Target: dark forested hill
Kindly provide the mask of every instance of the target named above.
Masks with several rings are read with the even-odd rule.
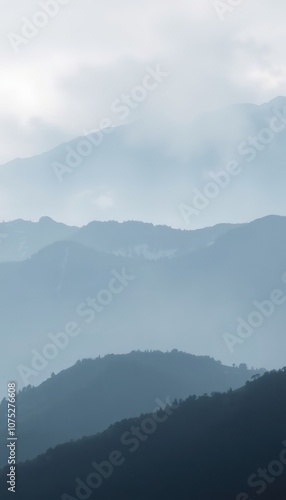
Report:
[[[16,380],[19,388],[26,384],[37,385],[52,374],[72,365],[79,359],[107,354],[111,344],[114,354],[140,349],[165,350],[178,349],[196,354],[207,354],[229,365],[244,363],[249,365],[280,368],[284,363],[286,300],[286,217],[269,217],[232,229],[204,248],[180,256],[153,261],[135,256],[119,256],[94,249],[75,241],[61,241],[44,248],[27,260],[0,264],[0,310],[3,353],[13,351],[13,361],[2,355],[0,366],[0,397],[5,395],[5,379]],[[50,342],[49,337],[63,331],[70,321],[77,322],[81,334],[70,340],[68,348],[59,350],[53,359],[48,360],[46,368],[25,380],[19,372],[19,366],[31,367],[34,351],[42,353]],[[131,277],[127,280],[117,280],[115,293],[108,289],[112,280],[123,273]],[[225,334],[235,339],[233,350],[225,339]],[[238,337],[242,322],[244,326],[244,336]]]
[[[14,497],[24,500],[49,500],[53,499],[72,500],[94,499],[103,500],[156,500],[160,499],[171,500],[252,500],[263,494],[262,498],[266,500],[284,500],[286,490],[286,369],[282,371],[267,373],[257,380],[249,383],[243,388],[223,394],[215,394],[211,397],[203,396],[199,398],[191,397],[180,405],[168,406],[136,419],[123,420],[101,434],[72,443],[62,445],[31,462],[19,465],[17,473],[18,491]],[[2,499],[11,498],[2,487],[7,470],[3,470],[1,476]]]
[[[211,358],[195,356],[174,350],[170,353],[154,352],[135,352],[125,355],[109,355],[103,358],[82,360],[72,367],[52,377],[38,387],[26,388],[19,393],[17,400],[19,445],[17,459],[22,460],[34,457],[50,448],[73,439],[91,435],[104,430],[111,424],[124,418],[137,416],[141,413],[151,411],[156,407],[158,398],[162,401],[187,398],[190,394],[200,395],[217,391],[225,391],[231,388],[235,389],[245,384],[257,371],[247,369],[246,366],[234,367],[225,366]],[[0,406],[0,442],[5,449],[4,443],[7,403],[4,399]],[[1,453],[0,466],[6,463],[5,453]]]

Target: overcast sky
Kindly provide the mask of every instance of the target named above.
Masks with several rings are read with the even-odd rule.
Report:
[[[28,40],[19,38],[26,22],[23,18],[32,19],[42,8],[37,0],[0,0],[1,11],[0,28],[1,35],[0,54],[0,124],[1,136],[0,163],[19,157],[34,155],[98,126],[100,119],[108,114],[112,101],[141,82],[147,65],[159,65],[171,74],[165,83],[140,110],[157,122],[167,123],[175,127],[178,122],[188,122],[198,113],[236,102],[265,103],[278,95],[284,95],[286,73],[284,52],[286,39],[285,26],[285,0],[245,0],[231,12],[226,11],[222,22],[211,0],[106,0],[102,2],[95,0],[63,0],[56,17],[48,17],[47,24]]]

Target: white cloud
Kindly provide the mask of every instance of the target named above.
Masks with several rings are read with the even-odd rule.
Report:
[[[161,63],[171,72],[172,77],[166,86],[144,108],[146,115],[150,114],[150,122],[156,123],[163,116],[163,123],[188,121],[199,112],[213,109],[234,102],[264,102],[284,92],[286,75],[284,60],[285,33],[284,24],[285,4],[280,1],[275,1],[275,8],[266,0],[245,1],[233,12],[227,15],[224,23],[220,22],[210,0],[143,0],[135,3],[130,0],[117,1],[71,0],[69,4],[61,7],[58,14],[26,45],[22,47],[18,56],[14,53],[7,38],[9,32],[21,33],[23,15],[30,20],[40,8],[36,0],[12,0],[8,3],[0,0],[1,14],[0,27],[1,43],[0,98],[2,129],[14,121],[16,133],[8,138],[4,133],[0,158],[1,163],[19,156],[31,155],[39,152],[38,136],[30,134],[30,124],[35,120],[47,124],[46,141],[43,133],[40,146],[43,150],[59,143],[65,138],[71,138],[82,134],[83,130],[95,127],[100,119],[108,110],[109,102],[131,86],[143,74],[146,64]],[[51,141],[51,129],[57,132]],[[30,138],[28,142],[21,140],[21,136]]]
[[[102,195],[97,198],[94,203],[102,210],[105,210],[113,207],[114,205],[114,201],[110,193],[105,195]]]

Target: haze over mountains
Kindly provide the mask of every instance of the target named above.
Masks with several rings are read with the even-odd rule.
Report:
[[[80,360],[72,367],[52,377],[35,388],[26,388],[17,396],[17,407],[18,411],[17,432],[21,439],[16,460],[21,461],[33,458],[58,444],[102,432],[110,425],[125,418],[135,417],[143,413],[150,412],[158,405],[158,400],[163,405],[179,399],[185,399],[191,394],[202,395],[206,393],[221,392],[241,387],[249,380],[263,371],[248,370],[245,364],[238,367],[228,367],[208,357],[197,357],[174,350],[170,353],[154,352],[135,352],[125,355],[111,355],[101,358]],[[3,399],[0,408],[0,449],[5,450],[5,416],[8,402]],[[0,467],[7,463],[7,457],[1,452],[0,459]],[[57,415],[57,424],[54,423],[53,415]],[[89,411],[81,411],[86,406]]]
[[[218,237],[235,226],[226,224],[221,224],[212,228],[190,231],[175,230],[167,226],[155,226],[151,224],[133,221],[121,223],[114,221],[104,222],[94,221],[83,227],[67,226],[62,223],[58,223],[47,217],[42,217],[37,223],[21,220],[0,223],[0,262],[18,261],[25,260],[33,255],[43,248],[59,241],[76,242],[100,252],[129,257],[144,257],[149,260],[157,260],[163,257],[171,257],[185,254],[199,249],[212,243]]]
[[[126,419],[110,427],[103,433],[72,443],[59,446],[34,460],[18,466],[19,491],[15,498],[32,500],[58,498],[62,500],[72,500],[86,498],[131,500],[137,498],[142,500],[164,498],[170,500],[174,498],[204,500],[214,499],[231,500],[250,500],[259,495],[268,500],[284,498],[286,488],[285,465],[286,444],[285,436],[286,400],[286,369],[277,373],[269,373],[236,391],[197,398],[193,395],[180,405],[157,406],[152,412],[133,419]],[[4,486],[7,468],[0,473],[0,484]],[[3,500],[11,498],[3,488]]]
[[[266,425],[267,397],[274,409],[283,404],[284,372],[269,375],[237,391],[247,381],[267,370],[282,368],[285,363],[286,279],[286,217],[272,214],[285,213],[283,192],[285,179],[286,98],[278,98],[264,106],[236,105],[215,113],[202,115],[177,133],[175,143],[144,134],[140,122],[91,134],[90,143],[100,139],[88,154],[81,154],[88,138],[80,138],[37,157],[14,161],[0,167],[0,196],[5,208],[0,226],[0,306],[2,334],[0,361],[0,395],[6,396],[7,379],[16,381],[18,389],[24,388],[18,395],[19,461],[31,459],[57,445],[88,436],[83,440],[58,447],[19,468],[21,500],[34,500],[28,492],[28,479],[36,474],[42,499],[62,494],[65,500],[74,500],[74,482],[65,468],[61,480],[57,477],[58,464],[67,454],[66,467],[73,471],[85,471],[95,448],[104,454],[132,424],[142,425],[142,413],[152,412],[156,402],[190,398],[177,409],[177,420],[158,431],[156,438],[128,468],[126,474],[114,475],[109,487],[100,491],[99,498],[112,498],[115,490],[118,498],[154,498],[159,495],[188,498],[191,492],[200,500],[209,500],[210,488],[205,488],[199,475],[202,469],[212,477],[211,496],[227,499],[244,488],[243,478],[252,467],[278,452],[278,438],[282,444],[281,416],[275,418],[275,435],[267,435]],[[231,461],[244,463],[239,476],[229,470],[227,481],[221,475]],[[6,420],[7,401],[3,398],[0,408],[1,422]],[[244,438],[258,419],[260,423],[252,440]],[[188,462],[194,472],[191,489],[186,482]],[[271,495],[283,491],[284,479],[273,486]],[[195,399],[204,394],[223,392],[233,388],[234,392]],[[163,404],[160,415],[173,413],[172,406]],[[223,449],[213,470],[211,466],[218,449]],[[178,479],[161,481],[172,476],[171,469],[177,470]],[[257,440],[261,433],[267,437],[262,447]],[[153,474],[155,456],[161,467]],[[1,454],[0,467],[6,464],[6,456]],[[81,483],[83,497],[89,488]],[[277,190],[271,191],[274,174]],[[88,415],[81,413],[87,401]],[[250,500],[251,494],[245,493],[242,500]],[[5,426],[0,426],[1,436],[5,436]],[[177,451],[171,457],[168,446]],[[178,441],[175,432],[178,426],[180,430]]]
[[[285,320],[286,218],[272,216],[239,227],[222,226],[191,233],[133,223],[119,225],[114,223],[92,224],[81,230],[70,229],[60,226],[72,239],[62,240],[45,247],[28,259],[18,262],[1,262],[0,269],[1,320],[5,334],[1,342],[6,353],[13,350],[13,365],[5,356],[1,361],[1,381],[7,377],[18,380],[19,385],[37,385],[51,374],[71,365],[81,358],[109,354],[111,344],[114,354],[140,349],[171,350],[175,348],[198,355],[210,355],[228,365],[246,363],[250,366],[270,368],[283,366],[285,345],[284,324]],[[136,235],[139,246],[165,253],[175,250],[172,258],[166,257],[155,260],[137,255],[134,251],[136,239],[129,234]],[[108,226],[116,228],[113,241],[101,236],[109,234]],[[263,303],[270,300],[274,292],[274,303]],[[113,255],[120,250],[125,256]],[[52,228],[54,223],[44,220]],[[241,337],[236,333],[243,328]]]
[[[286,500],[286,196],[286,129],[285,0],[262,0],[154,1],[108,0],[104,2],[60,0],[13,0],[2,5],[0,21],[0,126],[1,136],[0,159],[0,499],[41,500]]]
[[[2,202],[2,217],[6,220],[25,219],[38,220],[43,214],[72,225],[82,225],[94,220],[129,220],[131,213],[133,219],[185,228],[199,228],[223,222],[246,222],[271,213],[285,215],[286,203],[283,191],[286,179],[284,164],[286,128],[286,97],[280,97],[267,104],[259,106],[248,104],[232,106],[216,112],[203,114],[189,124],[175,129],[167,138],[154,130],[150,123],[150,133],[145,131],[149,129],[139,121],[91,135],[98,147],[87,141],[82,148],[82,137],[35,157],[15,160],[0,167],[0,198]],[[194,189],[204,190],[206,184],[212,180],[207,173],[225,170],[228,163],[235,160],[240,164],[240,174],[232,177],[228,186],[197,215],[184,220],[179,208],[182,203],[193,207]],[[251,143],[250,136],[259,137],[255,144]],[[271,189],[275,181],[275,190]],[[80,155],[76,152],[79,147]]]

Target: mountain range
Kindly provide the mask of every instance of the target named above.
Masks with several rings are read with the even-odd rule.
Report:
[[[153,410],[159,400],[163,403],[186,398],[191,394],[200,395],[226,391],[231,388],[236,389],[244,385],[246,381],[264,372],[247,369],[246,365],[228,367],[208,357],[199,357],[174,350],[170,353],[154,352],[135,352],[125,355],[109,355],[102,358],[79,360],[74,366],[53,376],[37,387],[25,388],[17,394],[17,430],[19,441],[17,460],[22,461],[33,458],[56,445],[104,431],[109,426],[125,418],[134,417]],[[0,449],[5,450],[7,400],[3,399],[0,405]],[[8,461],[2,452],[0,459],[0,466],[4,466]],[[56,414],[56,426],[54,419]]]
[[[1,319],[0,396],[0,479],[1,498],[6,499],[7,484],[13,483],[13,466],[17,464],[17,493],[19,500],[53,499],[70,500],[106,499],[251,500],[262,494],[265,499],[283,500],[286,492],[286,444],[285,425],[286,409],[285,326],[286,314],[286,223],[284,195],[285,177],[286,97],[279,97],[264,105],[241,104],[198,116],[192,123],[179,126],[172,138],[138,120],[128,125],[95,130],[33,158],[18,159],[0,167],[0,197],[3,221],[0,225],[0,315]],[[10,409],[6,394],[11,382],[16,391],[15,411]],[[7,441],[7,422],[11,433]],[[14,436],[14,417],[17,423]]]
[[[99,131],[90,131],[68,143],[60,144],[52,150],[31,158],[16,159],[0,167],[0,195],[3,218],[7,220],[25,219],[38,220],[43,214],[71,225],[83,225],[94,220],[129,220],[132,213],[133,219],[192,229],[215,225],[223,221],[234,223],[245,222],[273,213],[285,214],[284,194],[285,176],[284,159],[285,155],[286,115],[286,97],[279,97],[264,105],[240,104],[200,115],[189,124],[178,126],[166,136],[138,121],[131,124]],[[226,170],[228,164],[235,161],[239,164],[239,175],[232,176],[226,188],[219,188],[216,196],[211,198],[205,208],[190,218],[184,218],[179,207],[183,205],[193,206],[196,190],[203,192],[206,186],[212,179],[210,175]]]
[[[88,499],[153,500],[160,498],[184,500],[192,498],[196,500],[250,500],[259,495],[268,500],[284,499],[286,488],[285,466],[286,462],[285,420],[286,416],[286,369],[266,374],[242,388],[222,394],[205,395],[198,398],[191,396],[183,402],[158,405],[151,412],[136,418],[126,419],[108,428],[105,432],[51,449],[34,460],[17,465],[18,494],[13,495],[22,500],[32,500],[58,498],[62,500]],[[11,498],[5,487],[8,469],[4,468],[0,474],[0,481],[3,499]]]
[[[1,361],[1,380],[8,378],[18,381],[19,388],[24,385],[38,385],[53,372],[57,373],[82,358],[108,354],[112,343],[114,353],[118,354],[135,350],[172,350],[174,346],[181,350],[198,355],[210,355],[228,365],[246,363],[250,366],[270,368],[283,366],[285,339],[283,327],[285,321],[286,217],[271,216],[250,223],[233,227],[223,226],[207,229],[203,232],[180,231],[134,223],[116,224],[117,232],[113,239],[103,238],[102,233],[109,234],[108,223],[93,224],[78,230],[71,229],[70,239],[58,241],[42,248],[28,259],[17,262],[1,262],[0,269],[1,324],[5,334],[2,339],[3,352],[13,351],[13,364],[3,355]],[[178,254],[158,259],[150,259],[131,251],[137,242],[147,246],[150,251],[176,249]],[[134,235],[136,226],[137,236],[127,237],[129,228]],[[58,336],[65,339],[57,346]],[[63,227],[62,235],[70,230]],[[5,395],[4,381],[1,394]],[[170,236],[164,240],[166,231]]]

